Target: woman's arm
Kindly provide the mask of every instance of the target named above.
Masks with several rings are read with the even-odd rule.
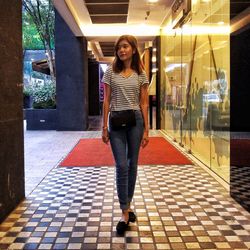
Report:
[[[144,131],[142,140],[141,144],[143,148],[144,147],[148,144],[149,140],[149,134],[148,117],[148,84],[143,84],[145,85],[141,86],[140,93],[140,105],[143,117],[144,123]]]
[[[104,94],[103,111],[103,123],[102,134],[102,138],[103,142],[107,144],[109,140],[108,129],[108,117],[110,106],[111,89],[110,85],[106,84],[104,84]]]

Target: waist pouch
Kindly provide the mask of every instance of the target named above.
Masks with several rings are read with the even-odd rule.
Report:
[[[119,129],[132,127],[136,125],[136,121],[135,112],[134,110],[124,110],[122,111],[111,111],[110,114],[110,123],[111,129],[115,130],[119,130]]]

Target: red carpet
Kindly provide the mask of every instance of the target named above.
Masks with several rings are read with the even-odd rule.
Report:
[[[101,139],[81,139],[78,143],[68,155],[63,162],[61,162],[60,166],[114,166],[114,162],[113,157],[110,146],[103,143]],[[167,165],[176,164],[180,165],[191,164],[193,163],[189,160],[179,151],[166,140],[161,137],[151,137],[149,143],[147,147],[143,149],[141,148],[139,160],[139,165]]]

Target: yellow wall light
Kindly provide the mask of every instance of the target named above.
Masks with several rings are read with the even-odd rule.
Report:
[[[217,25],[211,24],[212,25],[207,24],[209,25],[198,25],[184,26],[181,28],[173,29],[170,27],[164,27],[162,30],[162,34],[165,35],[189,35],[203,35],[210,34],[225,35],[230,34],[230,26],[221,24],[221,25],[215,24]]]

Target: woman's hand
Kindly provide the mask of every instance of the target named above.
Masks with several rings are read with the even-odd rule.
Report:
[[[145,148],[147,145],[149,141],[149,136],[148,119],[148,86],[147,84],[143,84],[145,85],[141,86],[140,93],[140,105],[143,117],[144,123],[144,130],[143,137],[141,143],[142,148]]]
[[[109,137],[108,128],[103,128],[102,133],[102,141],[106,144],[108,144],[109,140]]]
[[[149,141],[148,131],[144,131],[143,136],[141,143],[142,148],[144,148],[148,145]]]
[[[103,119],[102,136],[102,141],[106,144],[108,144],[109,140],[108,123],[108,117],[110,104],[111,92],[111,87],[107,84],[104,83],[104,94],[103,111]]]

